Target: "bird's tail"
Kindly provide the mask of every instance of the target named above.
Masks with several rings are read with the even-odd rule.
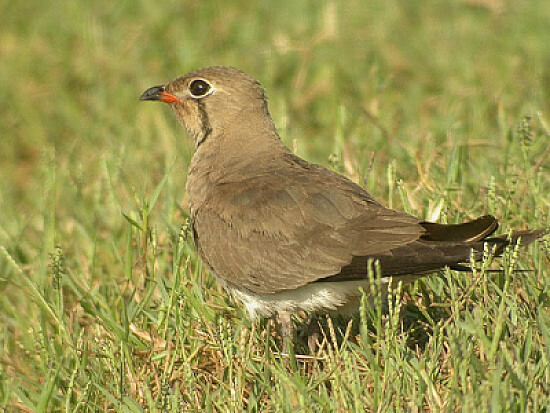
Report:
[[[489,243],[491,245],[496,245],[495,255],[497,256],[502,254],[507,246],[516,244],[519,242],[522,246],[526,246],[548,233],[548,230],[544,229],[539,229],[535,230],[527,230],[517,231],[513,232],[510,236],[501,236],[483,239],[483,242]]]

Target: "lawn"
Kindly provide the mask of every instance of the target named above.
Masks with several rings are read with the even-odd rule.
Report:
[[[248,411],[482,411],[545,412],[550,406],[550,236],[523,249],[510,248],[502,259],[485,259],[472,274],[444,270],[404,288],[395,284],[387,301],[365,306],[352,321],[319,317],[325,333],[318,353],[309,354],[303,326],[292,355],[280,356],[281,342],[275,324],[267,319],[252,325],[241,305],[232,303],[198,259],[187,220],[186,173],[193,151],[192,142],[167,108],[137,101],[142,91],[202,66],[236,65],[260,80],[266,89],[271,112],[283,141],[305,159],[333,168],[362,185],[384,204],[436,222],[453,223],[489,213],[501,220],[500,232],[550,226],[550,1],[473,0],[378,0],[238,1],[60,0],[54,3],[32,0],[1,2],[0,43],[0,410],[33,412]]]

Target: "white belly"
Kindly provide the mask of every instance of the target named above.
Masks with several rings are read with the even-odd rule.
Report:
[[[225,286],[232,296],[242,302],[253,320],[259,316],[268,317],[276,313],[289,312],[293,313],[301,310],[309,312],[329,312],[334,311],[339,313],[352,314],[359,309],[361,294],[361,287],[368,295],[370,288],[370,284],[368,280],[358,281],[322,282],[311,283],[294,290],[287,290],[272,294],[257,294],[246,290],[242,290],[229,286]],[[410,276],[393,277],[392,283],[396,289],[398,281],[409,283],[421,276]],[[381,278],[381,291],[384,297],[387,293],[387,285],[390,278]]]

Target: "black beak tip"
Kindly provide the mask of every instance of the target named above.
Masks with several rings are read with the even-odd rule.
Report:
[[[164,86],[160,85],[161,86],[155,86],[148,89],[140,96],[139,100],[142,101],[153,100],[151,101],[159,100],[162,98],[161,93],[165,91],[165,90]]]

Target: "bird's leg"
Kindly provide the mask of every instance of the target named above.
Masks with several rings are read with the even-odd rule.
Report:
[[[308,348],[311,356],[315,354],[319,348],[319,341],[321,330],[318,317],[316,316],[310,316],[310,318],[307,327],[307,336]]]
[[[285,352],[289,352],[291,346],[293,346],[294,342],[295,329],[292,320],[290,312],[279,312],[278,315],[279,322],[281,323],[281,333],[283,340],[283,347]]]

